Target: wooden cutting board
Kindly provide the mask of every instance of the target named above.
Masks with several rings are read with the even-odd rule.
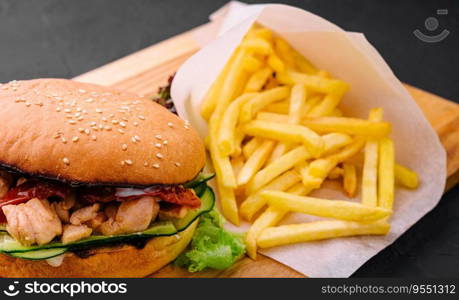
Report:
[[[200,49],[192,36],[207,29],[209,25],[207,24],[194,29],[154,45],[74,78],[79,81],[89,82],[103,85],[112,86],[132,92],[147,95],[153,95],[157,93],[158,87],[166,84],[169,76],[175,72],[186,59]],[[459,182],[459,105],[440,97],[405,84],[408,91],[416,101],[438,134],[447,152],[448,163],[447,168],[448,177],[447,190]],[[169,265],[150,277],[304,277],[304,275],[265,256],[259,255],[258,259],[254,261],[246,257],[242,259],[231,268],[224,271],[208,271],[197,273],[189,273],[185,270]]]

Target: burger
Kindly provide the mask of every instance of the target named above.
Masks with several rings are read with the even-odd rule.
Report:
[[[4,277],[139,277],[148,275],[172,261],[183,252],[192,239],[200,216],[212,210],[214,203],[213,191],[205,184],[210,177],[202,176],[201,171],[205,164],[205,148],[198,134],[189,124],[150,99],[110,88],[62,79],[39,79],[26,81],[14,81],[0,85],[0,118],[2,122],[0,133],[0,275]]]

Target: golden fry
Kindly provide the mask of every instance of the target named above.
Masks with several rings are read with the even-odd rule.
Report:
[[[357,173],[356,166],[353,164],[348,163],[344,162],[343,165],[344,174],[343,175],[343,188],[345,192],[348,197],[354,197],[356,192],[357,186]]]
[[[394,187],[395,183],[394,176],[394,168],[395,160],[394,146],[392,140],[388,138],[383,138],[379,143],[379,159],[378,182],[378,205],[383,208],[392,209],[394,200]]]
[[[379,141],[371,138],[367,140],[364,150],[364,161],[362,179],[362,204],[372,206],[378,206],[377,183],[378,163],[379,145]],[[383,112],[381,108],[371,109],[369,116],[369,122],[378,122],[382,121],[382,116]]]
[[[243,105],[240,112],[240,122],[243,123],[249,122],[254,117],[257,112],[261,110],[267,105],[274,102],[284,99],[288,96],[289,92],[289,87],[277,87],[257,94],[254,98]]]
[[[257,92],[261,91],[261,90],[265,84],[272,74],[272,70],[270,68],[266,67],[261,69],[260,69],[252,74],[247,83],[245,86],[244,93]]]
[[[263,139],[258,138],[254,137],[249,141],[242,147],[242,152],[245,158],[248,159],[262,143],[263,141]]]
[[[332,220],[328,221],[318,221],[309,223],[285,225],[276,227],[269,227],[262,231],[257,240],[257,245],[261,248],[265,248],[296,243],[321,240],[342,237],[365,235],[386,235],[390,229],[390,225],[385,221],[379,221],[372,223],[361,223],[345,221]]]
[[[222,210],[222,214],[223,214],[225,218],[235,225],[239,226],[239,217],[237,204],[234,189],[225,186],[217,179],[218,193]]]
[[[267,63],[269,67],[273,69],[276,73],[276,74],[285,72],[286,67],[282,60],[274,53],[271,53],[268,58]]]
[[[341,133],[379,138],[387,136],[391,130],[391,124],[386,122],[374,122],[366,120],[354,118],[338,117],[321,117],[319,118],[304,120],[302,124],[317,132],[321,134],[336,132]]]
[[[269,42],[264,39],[260,38],[251,38],[244,40],[241,44],[241,48],[245,49],[251,52],[262,55],[268,55],[272,53],[272,48]]]
[[[267,199],[270,206],[276,207],[315,216],[331,218],[342,220],[362,222],[371,222],[388,216],[391,212],[391,210],[379,207],[371,207],[354,202],[338,200],[330,200],[311,197],[292,195],[284,192],[264,190],[266,191],[261,192],[261,196]]]
[[[416,189],[418,187],[419,183],[418,177],[416,173],[413,171],[399,164],[395,164],[394,170],[395,174],[395,179],[396,183],[404,187],[412,189]]]
[[[267,166],[256,174],[248,184],[247,189],[248,193],[251,194],[260,189],[281,174],[290,169],[294,166],[300,162],[305,160],[311,157],[310,153],[304,146],[300,146],[288,152]]]
[[[289,101],[277,101],[279,102],[275,102],[268,105],[263,109],[263,112],[269,112],[279,114],[283,114],[287,115],[289,112]],[[262,112],[258,113],[259,114]]]
[[[237,178],[237,182],[239,186],[245,185],[254,175],[263,166],[270,154],[273,148],[274,148],[275,142],[271,140],[265,140],[260,146],[248,159],[241,170]]]
[[[257,240],[261,232],[265,229],[269,227],[274,226],[279,223],[286,214],[285,210],[268,207],[265,212],[258,217],[252,225],[246,235],[245,240],[248,254],[251,259],[256,259],[257,251]]]
[[[293,56],[295,60],[295,63],[298,69],[302,72],[307,74],[312,75],[316,74],[318,71],[310,62],[299,53],[297,51],[293,50]]]
[[[251,55],[248,55],[244,57],[243,62],[243,69],[248,72],[251,73],[252,73],[262,68],[264,63],[259,59]]]
[[[315,158],[321,155],[324,149],[324,143],[321,137],[313,131],[306,127],[298,125],[269,122],[256,120],[248,123],[243,127],[245,134],[258,137],[275,139],[283,142],[292,143],[303,143]]]
[[[223,155],[230,155],[234,153],[236,149],[235,140],[236,131],[236,127],[238,120],[239,116],[239,112],[243,104],[255,97],[256,93],[248,93],[240,96],[230,103],[224,114],[223,114],[219,129],[218,140],[218,146]]]
[[[266,199],[260,196],[259,191],[250,195],[241,205],[240,210],[241,216],[245,219],[250,221],[256,213],[266,205]],[[288,171],[273,180],[263,188],[266,190],[273,190],[284,191],[291,187],[296,183],[300,181],[299,175],[294,171]]]
[[[337,166],[338,167],[333,168],[328,175],[327,179],[337,179],[344,176],[344,170],[341,168]]]

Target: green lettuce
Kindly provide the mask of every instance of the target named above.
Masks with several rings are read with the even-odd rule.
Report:
[[[175,261],[175,265],[186,268],[191,272],[196,272],[204,270],[206,268],[218,269],[220,270],[229,268],[232,265],[245,253],[245,245],[241,235],[226,231],[223,227],[224,219],[215,209],[200,217],[199,223],[191,242],[189,249],[181,254]]]

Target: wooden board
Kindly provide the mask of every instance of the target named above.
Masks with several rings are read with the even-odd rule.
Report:
[[[166,40],[77,77],[76,80],[115,87],[139,94],[150,95],[156,94],[159,86],[166,84],[168,77],[175,72],[184,61],[199,49],[199,45],[193,40],[193,34],[198,30],[206,30],[207,24]],[[448,161],[447,170],[448,175],[447,190],[459,182],[459,105],[440,97],[411,86],[404,85],[416,101],[438,134],[447,152]],[[260,255],[256,261],[246,258],[242,259],[230,269],[223,271],[209,271],[191,274],[184,270],[169,265],[150,277],[304,277],[302,274],[267,257]]]

